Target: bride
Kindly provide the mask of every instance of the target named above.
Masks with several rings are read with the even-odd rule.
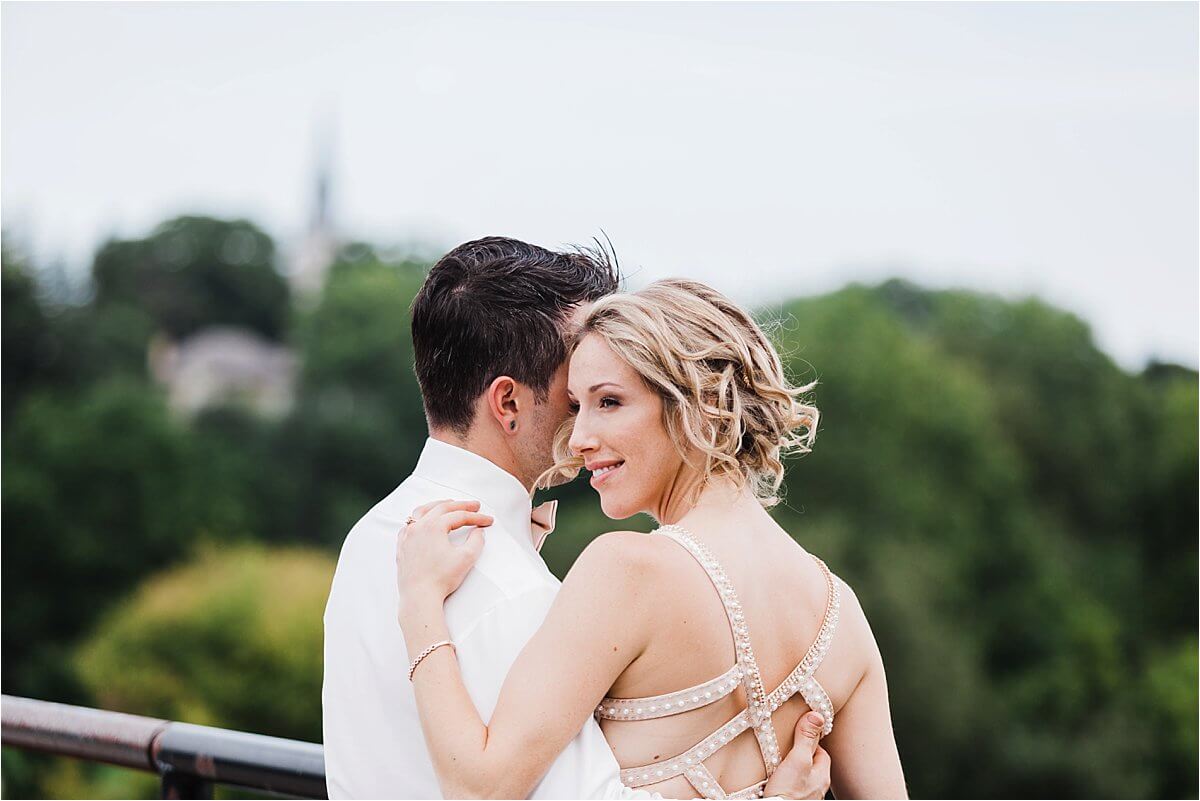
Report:
[[[620,764],[624,784],[673,798],[757,797],[791,745],[795,724],[811,708],[825,717],[824,747],[832,757],[832,790],[837,797],[900,798],[907,795],[891,723],[884,667],[873,634],[853,591],[768,515],[783,477],[782,454],[808,451],[816,434],[817,412],[785,378],[778,354],[748,314],[716,291],[695,281],[659,281],[638,292],[604,297],[590,309],[574,341],[567,385],[574,414],[555,440],[557,464],[541,483],[588,469],[605,515],[616,520],[647,512],[660,526],[650,534],[616,530],[592,541],[569,572],[550,612],[509,673],[490,723],[483,724],[465,688],[451,648],[436,648],[416,662],[412,676],[424,734],[442,786],[468,794],[524,798],[590,714],[596,716]],[[479,528],[460,546],[446,535],[458,527],[490,524],[474,503],[447,502],[416,509],[398,544],[399,620],[411,655],[448,638],[442,603],[461,583],[478,553]]]

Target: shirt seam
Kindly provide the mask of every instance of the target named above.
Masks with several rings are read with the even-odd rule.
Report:
[[[453,487],[422,474],[413,472],[413,475],[429,483],[445,489],[454,493],[460,493],[480,502],[485,502],[484,499],[477,494],[457,487]]]
[[[549,591],[550,587],[537,587],[524,590],[517,594],[498,599],[472,620],[466,630],[459,635],[459,645],[472,637],[478,627],[492,618],[501,607],[521,601],[530,596]]]

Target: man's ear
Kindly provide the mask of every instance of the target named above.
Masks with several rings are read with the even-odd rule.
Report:
[[[509,376],[499,376],[493,380],[484,393],[487,411],[506,433],[515,433],[519,427],[518,417],[521,410],[519,400],[520,388],[517,382]]]

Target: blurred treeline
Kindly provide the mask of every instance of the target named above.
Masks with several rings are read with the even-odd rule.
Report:
[[[1097,349],[1085,322],[1035,299],[1012,301],[965,291],[930,291],[892,280],[760,310],[797,380],[817,377],[821,425],[814,453],[791,464],[779,520],[854,587],[873,624],[888,669],[893,718],[911,792],[915,797],[1195,797],[1197,793],[1197,374],[1188,368],[1156,363],[1130,375]],[[275,243],[252,223],[192,217],[166,221],[144,239],[106,242],[95,255],[87,301],[69,300],[17,251],[3,253],[3,691],[8,693],[320,741],[321,615],[338,548],[351,524],[411,470],[426,435],[408,335],[408,306],[429,261],[384,254],[365,244],[344,246],[318,297],[293,297],[279,272]],[[179,338],[212,325],[241,326],[294,349],[300,363],[293,406],[284,416],[264,417],[235,402],[188,417],[173,412],[146,365],[155,337]],[[3,750],[3,780],[7,796],[154,796],[153,776]],[[544,554],[561,576],[589,540],[610,526],[582,482],[559,489],[566,506]]]

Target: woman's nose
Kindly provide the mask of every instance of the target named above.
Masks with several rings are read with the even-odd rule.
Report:
[[[568,441],[569,448],[573,454],[579,455],[590,450],[594,450],[596,446],[594,437],[591,433],[587,423],[583,415],[579,415],[575,419],[571,435]]]

